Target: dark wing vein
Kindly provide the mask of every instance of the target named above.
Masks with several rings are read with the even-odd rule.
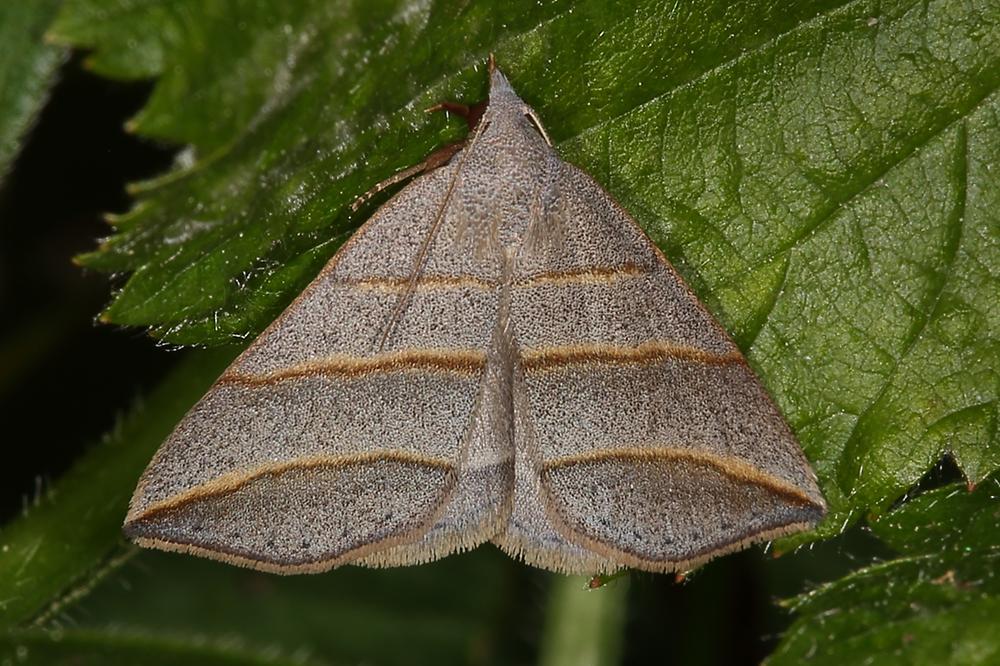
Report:
[[[377,351],[381,352],[400,321],[416,290],[418,282],[426,266],[431,246],[436,238],[461,176],[463,166],[487,123],[480,122],[475,132],[461,153],[460,160],[450,181],[445,196],[437,213],[433,224],[423,241],[415,258],[414,263],[407,281],[407,288],[400,296],[383,329],[379,339]]]

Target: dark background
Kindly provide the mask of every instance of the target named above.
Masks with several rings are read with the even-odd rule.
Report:
[[[96,240],[112,231],[101,215],[106,212],[123,212],[130,207],[124,184],[162,172],[171,164],[173,152],[169,147],[152,145],[124,132],[123,123],[143,105],[153,86],[147,83],[121,84],[88,74],[77,55],[61,68],[59,80],[0,189],[0,422],[7,428],[4,462],[0,467],[0,519],[6,520],[21,509],[23,499],[47,487],[89,443],[96,442],[141,390],[152,386],[177,356],[160,349],[143,333],[96,324],[96,316],[109,299],[114,280],[80,269],[71,262],[74,255],[95,248]]]
[[[71,263],[74,255],[94,248],[97,238],[111,233],[101,214],[128,210],[130,203],[125,184],[161,173],[172,164],[173,147],[153,145],[125,132],[122,124],[142,107],[151,90],[151,83],[115,83],[87,73],[78,54],[62,67],[56,87],[0,191],[0,422],[5,428],[3,461],[0,465],[0,522],[14,518],[35,495],[43,492],[89,446],[97,442],[137,397],[150,388],[184,352],[159,347],[143,332],[96,324],[95,318],[122,277],[86,273]],[[768,653],[791,618],[773,602],[853,568],[860,560],[844,553],[870,552],[870,540],[859,529],[841,539],[782,558],[778,567],[758,548],[713,562],[679,585],[672,576],[631,574],[624,646],[626,663],[725,664],[755,664]],[[534,662],[545,605],[546,575],[522,566],[511,580],[520,589],[499,633],[510,639],[500,652],[518,663]]]

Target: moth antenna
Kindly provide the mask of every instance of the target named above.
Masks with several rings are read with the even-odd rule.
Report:
[[[487,99],[470,106],[465,104],[447,101],[440,102],[426,109],[424,113],[443,112],[450,113],[462,117],[467,123],[470,133],[475,132],[488,104]],[[465,141],[460,141],[457,145],[464,145]]]

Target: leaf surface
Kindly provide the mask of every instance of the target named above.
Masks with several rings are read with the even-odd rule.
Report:
[[[420,111],[442,98],[474,102],[485,93],[481,63],[492,50],[524,98],[536,108],[565,156],[594,174],[635,216],[732,332],[797,432],[819,475],[832,512],[817,532],[787,540],[783,546],[834,534],[866,513],[880,514],[947,453],[973,483],[1000,467],[997,416],[1000,321],[1000,189],[995,164],[1000,163],[1000,6],[987,2],[847,2],[712,4],[557,2],[513,10],[501,3],[225,3],[75,0],[61,15],[53,34],[64,42],[94,48],[90,63],[100,73],[121,78],[160,77],[152,99],[130,126],[144,135],[186,146],[176,171],[135,187],[137,206],[116,221],[116,234],[81,260],[94,268],[132,275],[103,317],[115,323],[144,326],[171,342],[212,344],[255,335],[289,302],[362,219],[346,206],[375,182],[463,134],[459,122]],[[799,619],[773,660],[828,659],[831,664],[885,651],[920,663],[987,663],[995,654],[989,621],[999,609],[993,587],[994,541],[932,553],[888,526],[909,515],[922,526],[945,524],[922,503],[912,502],[875,524],[875,532],[904,552],[900,559],[860,570],[796,602]],[[942,494],[941,505],[970,521],[991,520],[986,509],[969,512]],[[114,543],[108,518],[90,556]],[[123,474],[112,486],[120,503],[133,485]],[[33,587],[35,606],[64,581]],[[983,503],[988,482],[967,501]]]
[[[94,48],[91,65],[111,77],[161,77],[149,104],[132,123],[136,132],[188,146],[179,170],[138,187],[135,210],[116,220],[117,233],[81,260],[88,266],[132,275],[103,316],[110,322],[142,326],[175,343],[215,343],[256,334],[286,305],[361,221],[346,205],[376,182],[463,133],[458,122],[421,111],[442,98],[474,101],[484,96],[483,60],[492,50],[524,98],[537,108],[564,156],[593,173],[636,217],[745,348],[815,465],[832,511],[820,531],[785,544],[836,533],[867,510],[883,510],[947,452],[973,483],[1000,466],[997,420],[1000,347],[1000,223],[1000,125],[1000,6],[988,1],[747,3],[705,2],[697,6],[646,0],[615,4],[562,1],[515,8],[502,2],[329,2],[234,3],[74,0],[61,15],[53,34],[63,41]]]
[[[57,68],[65,56],[65,48],[43,42],[43,35],[58,11],[63,0],[33,0],[29,2],[0,2],[0,182],[7,173],[21,146],[24,137],[48,96]]]
[[[0,631],[30,622],[42,615],[54,613],[67,601],[80,596],[117,564],[110,555],[122,544],[121,526],[135,483],[154,451],[186,411],[234,357],[232,348],[195,353],[175,370],[156,391],[135,406],[129,415],[50,489],[43,493],[23,515],[0,528]]]
[[[873,524],[874,533],[898,550],[901,557],[864,568],[787,603],[798,617],[767,664],[771,666],[790,664],[843,664],[847,663],[968,666],[993,664],[1000,660],[1000,637],[995,630],[1000,611],[1000,577],[996,576],[1000,556],[1000,483],[994,476],[969,493],[963,484],[941,488],[909,501]]]

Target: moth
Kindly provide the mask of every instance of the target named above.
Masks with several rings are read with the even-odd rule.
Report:
[[[238,357],[163,443],[138,483],[125,523],[125,534],[143,546],[186,552],[274,573],[320,572],[346,563],[379,567],[422,563],[489,542],[531,565],[563,573],[608,573],[627,567],[657,572],[681,571],[754,542],[809,528],[825,514],[824,498],[795,437],[738,349],[638,225],[589,175],[558,157],[535,111],[520,99],[491,58],[489,99],[465,142],[395,194],[347,241],[300,296]]]

